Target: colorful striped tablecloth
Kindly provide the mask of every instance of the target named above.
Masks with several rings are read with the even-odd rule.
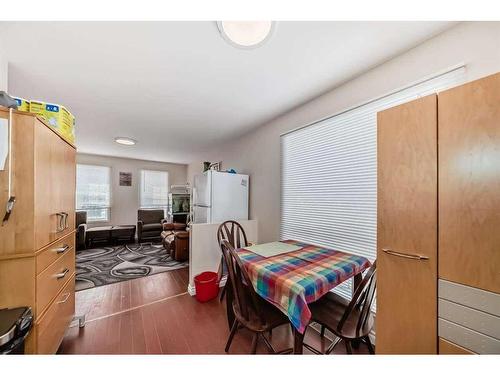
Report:
[[[265,258],[246,249],[238,249],[238,253],[246,268],[255,289],[258,294],[275,305],[288,316],[292,324],[300,333],[304,332],[311,318],[311,314],[308,304],[317,300],[339,284],[363,271],[370,266],[369,260],[363,257],[343,252],[291,240],[284,241],[284,243],[300,246],[299,250]]]

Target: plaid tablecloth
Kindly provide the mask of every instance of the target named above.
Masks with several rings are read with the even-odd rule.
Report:
[[[275,305],[288,316],[292,324],[299,332],[303,333],[311,318],[311,313],[307,304],[317,300],[336,286],[371,266],[369,260],[363,257],[343,252],[312,245],[292,240],[285,240],[284,243],[300,246],[299,250],[266,258],[245,249],[238,249],[238,254],[242,260],[253,283],[254,288],[258,294]]]

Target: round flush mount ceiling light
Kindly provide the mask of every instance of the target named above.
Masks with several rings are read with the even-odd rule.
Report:
[[[241,48],[256,48],[266,42],[271,36],[275,26],[275,22],[271,21],[218,21],[217,24],[219,30],[222,36],[226,41],[234,46]]]
[[[131,146],[136,144],[137,142],[137,141],[131,138],[125,137],[116,137],[115,140],[115,142],[122,145]]]

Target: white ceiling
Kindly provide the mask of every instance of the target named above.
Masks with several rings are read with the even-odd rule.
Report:
[[[258,49],[246,50],[234,48],[220,37],[215,22],[43,22],[0,22],[0,43],[9,62],[9,90],[11,94],[65,105],[77,118],[77,147],[82,152],[163,161],[186,163],[197,159],[197,155],[266,122],[284,112],[409,49],[452,26],[451,22],[278,22],[274,35],[267,43]],[[120,146],[113,142],[118,135],[138,139],[138,144],[132,147]]]

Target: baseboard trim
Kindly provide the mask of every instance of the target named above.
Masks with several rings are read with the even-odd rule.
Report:
[[[195,296],[196,295],[196,291],[195,286],[190,283],[188,285],[187,291],[191,296]],[[222,277],[219,283],[219,287],[224,287],[227,281],[227,275],[226,275]]]

